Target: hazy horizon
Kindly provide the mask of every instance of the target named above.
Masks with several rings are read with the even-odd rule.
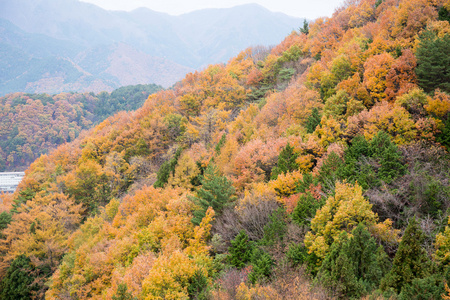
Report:
[[[280,12],[293,17],[298,17],[302,18],[313,19],[324,16],[330,17],[336,8],[343,4],[342,0],[303,1],[282,0],[277,1],[263,0],[215,0],[217,1],[203,0],[186,1],[174,0],[159,1],[151,0],[80,0],[80,1],[94,4],[104,9],[111,10],[116,10],[131,11],[138,8],[144,7],[156,11],[170,14],[176,16],[198,10],[210,8],[228,8],[240,5],[253,3],[258,4],[274,12]]]

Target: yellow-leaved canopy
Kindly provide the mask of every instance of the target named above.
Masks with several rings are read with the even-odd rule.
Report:
[[[362,189],[357,183],[353,184],[344,182],[343,183],[337,182],[334,196],[330,196],[323,207],[317,211],[316,215],[311,222],[311,231],[306,234],[304,242],[310,253],[314,253],[319,259],[323,259],[327,254],[332,243],[337,240],[341,232],[345,231],[349,233],[360,223],[364,223],[376,237],[385,237],[384,231],[390,231],[392,236],[396,237],[398,233],[391,228],[389,219],[382,223],[379,223],[377,214],[372,211],[372,204],[362,196]]]

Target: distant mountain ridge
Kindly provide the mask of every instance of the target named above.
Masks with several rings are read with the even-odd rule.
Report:
[[[129,12],[104,10],[94,5],[76,0],[0,0],[0,68],[2,75],[0,86],[0,95],[16,91],[57,93],[65,91],[110,91],[122,85],[146,83],[153,83],[168,87],[180,79],[187,73],[213,63],[224,62],[249,46],[277,44],[288,34],[303,23],[303,19],[272,12],[256,4],[250,4],[224,9],[207,9],[176,16],[141,8]]]

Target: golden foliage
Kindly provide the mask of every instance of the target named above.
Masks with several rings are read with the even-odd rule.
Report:
[[[342,231],[350,232],[360,223],[365,223],[369,228],[378,224],[378,216],[372,210],[372,205],[362,196],[362,188],[357,184],[353,185],[348,183],[341,183],[337,182],[336,185],[335,195],[328,198],[325,204],[321,209],[317,211],[316,215],[311,222],[311,231],[306,234],[304,242],[310,253],[314,253],[322,260],[328,252],[331,245],[339,236]],[[389,230],[390,223],[385,223],[386,228],[384,231]]]
[[[441,118],[447,115],[450,111],[450,96],[445,93],[440,91],[441,90],[437,90],[433,98],[428,98],[428,104],[424,106],[428,113],[429,113],[440,118]]]
[[[448,226],[446,226],[444,232],[438,233],[436,237],[436,240],[435,245],[436,251],[434,255],[434,259],[440,263],[445,265],[450,263],[450,218],[449,216]]]
[[[376,105],[369,111],[365,110],[357,115],[348,118],[347,123],[347,128],[346,132],[352,136],[359,134],[364,135],[367,140],[372,139],[380,130],[388,133],[396,144],[404,144],[412,141],[416,137],[417,133],[416,126],[409,113],[402,107],[396,104],[391,104],[387,102],[383,102],[377,105]]]
[[[269,182],[269,186],[273,189],[281,200],[285,197],[288,197],[296,193],[296,188],[297,182],[303,178],[302,174],[300,171],[296,170],[294,171],[289,173],[283,174],[279,174],[277,178],[278,179],[273,180]]]

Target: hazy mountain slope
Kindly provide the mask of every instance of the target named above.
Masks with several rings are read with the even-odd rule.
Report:
[[[187,73],[193,71],[193,69],[180,65],[166,59],[152,56],[123,43],[119,43],[110,45],[97,47],[81,53],[75,58],[75,62],[81,67],[95,77],[107,81],[111,81],[115,87],[126,85],[137,84],[141,84],[150,82],[161,85],[166,88],[171,86],[176,81],[181,78]]]
[[[39,34],[32,34],[25,32],[8,21],[0,18],[0,94],[18,91],[27,91],[27,86],[31,83],[50,76],[54,76],[57,74],[65,79],[75,80],[83,74],[74,66],[69,61],[81,48],[73,43],[62,41]]]
[[[224,61],[231,57],[240,51],[250,46],[263,45],[275,45],[282,41],[285,36],[302,24],[298,18],[290,17],[280,13],[274,13],[259,5],[253,4],[248,4],[226,9],[205,9],[182,15],[176,20],[179,34],[181,39],[192,48],[201,59],[202,64]]]
[[[26,31],[48,35],[55,38],[74,41],[85,47],[93,47],[114,42],[121,42],[126,43],[151,55],[164,57],[185,65],[196,68],[206,63],[223,62],[244,48],[254,45],[263,44],[278,44],[288,33],[302,25],[302,20],[279,13],[274,13],[256,4],[243,5],[231,8],[221,9],[205,9],[178,16],[172,16],[143,8],[129,12],[107,11],[90,4],[73,0],[37,0],[31,5],[25,0],[3,0],[0,17],[7,19]],[[222,50],[223,46],[226,50],[223,55],[216,55],[216,60],[211,62],[212,53]]]
[[[41,34],[34,34],[26,32],[4,19],[0,19],[0,80],[0,95],[18,91],[29,92],[38,92],[57,93],[65,91],[88,91],[99,92],[104,90],[110,91],[123,85],[153,83],[168,87],[181,78],[192,69],[176,64],[166,59],[151,56],[124,44],[112,44],[86,49],[72,42],[60,40]]]
[[[6,19],[0,19],[0,43],[7,44],[19,48],[29,54],[36,56],[43,57],[57,55],[62,55],[68,57],[74,57],[77,53],[83,49],[79,44],[69,41],[63,41],[58,39],[52,38],[47,35],[29,33],[21,29]]]
[[[69,40],[85,47],[109,43],[121,38],[127,31],[131,32],[133,29],[128,26],[128,22],[123,21],[112,13],[102,9],[94,5],[80,2],[76,0],[38,0],[34,1],[18,0],[3,0],[0,17],[7,19],[27,32],[44,34],[58,39]]]

